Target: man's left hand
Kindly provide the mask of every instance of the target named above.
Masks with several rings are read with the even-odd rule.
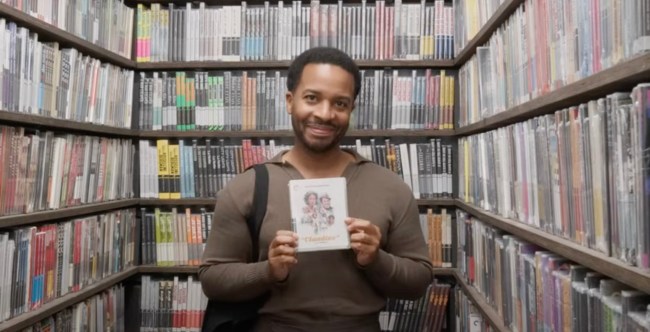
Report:
[[[372,263],[376,258],[381,240],[381,233],[379,227],[366,220],[354,218],[346,218],[345,222],[346,222],[350,238],[351,246],[356,255],[357,263],[362,266],[366,266]]]

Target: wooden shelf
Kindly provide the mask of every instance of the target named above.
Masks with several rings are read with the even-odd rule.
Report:
[[[136,66],[138,70],[157,71],[182,70],[211,70],[244,69],[257,69],[261,70],[268,69],[287,69],[292,62],[288,60],[272,60],[270,61],[198,61],[176,62],[161,62],[139,63]],[[406,68],[410,69],[415,68],[455,68],[454,60],[354,60],[360,68]]]
[[[198,273],[198,266],[165,266],[143,265],[139,265],[138,268],[138,273],[141,274],[194,274]],[[448,276],[457,277],[457,268],[434,268],[433,270],[435,275],[440,276]]]
[[[269,131],[176,131],[154,131],[148,130],[139,132],[139,138],[203,138],[207,137],[212,138],[269,138],[294,137],[294,132],[289,130]],[[350,130],[346,133],[346,137],[452,137],[456,134],[454,130],[412,130],[408,129],[404,130]]]
[[[48,130],[70,132],[82,134],[98,135],[112,137],[137,137],[137,130],[85,123],[76,122],[71,120],[60,119],[37,115],[19,113],[0,110],[0,122],[9,122],[21,126],[27,126],[31,128],[42,128]]]
[[[459,68],[467,62],[476,52],[476,48],[486,43],[497,29],[507,20],[524,1],[525,0],[506,0],[495,12],[487,22],[482,27],[478,32],[467,44],[464,49],[457,54],[454,60],[454,65]]]
[[[216,202],[216,198],[183,198],[181,199],[140,199],[138,203],[142,206],[214,206]]]
[[[138,267],[138,272],[141,274],[198,274],[198,266],[162,266],[146,265],[142,265]]]
[[[187,3],[198,3],[200,0],[190,0],[192,1],[184,0],[126,0],[123,2],[132,7],[136,6],[139,3],[144,4],[147,6],[155,3],[159,3],[165,5],[171,3],[179,5],[184,5]],[[241,4],[241,0],[201,0],[208,6],[214,5],[225,6],[235,6]],[[264,0],[247,0],[247,5],[264,5]],[[337,0],[321,0],[320,4],[336,4]],[[403,0],[402,3],[421,3],[417,0]],[[361,3],[361,0],[346,0],[345,3]],[[303,5],[308,5],[311,0],[301,0]],[[271,5],[276,5],[278,1],[271,1]],[[375,0],[368,0],[367,3],[375,3]],[[287,6],[286,1],[284,6]]]
[[[58,209],[56,210],[48,210],[25,214],[4,216],[0,217],[0,229],[32,224],[46,221],[50,221],[69,218],[73,218],[79,216],[93,214],[113,210],[134,207],[138,204],[139,199],[125,199],[98,203],[89,204],[78,206]]]
[[[389,129],[387,130],[349,130],[345,137],[436,137],[453,137],[455,134],[455,130],[451,129],[447,130],[439,130],[407,129]]]
[[[193,198],[171,199],[150,199],[144,198],[139,200],[139,205],[144,206],[213,206],[216,202],[216,198]],[[446,206],[453,207],[456,201],[452,198],[435,198],[433,199],[417,199],[418,206]]]
[[[289,61],[188,61],[186,62],[160,62],[138,63],[136,64],[138,70],[147,71],[164,71],[187,70],[193,71],[206,70],[251,69],[257,69],[261,70],[266,69],[287,69],[290,63]]]
[[[433,268],[434,276],[451,276],[455,278],[456,278],[457,274],[457,269],[455,268]]]
[[[650,78],[650,52],[632,58],[626,61],[588,77],[563,87],[515,107],[473,124],[456,130],[456,134],[463,136],[483,132],[545,114],[549,114],[570,106],[576,106],[582,103],[599,98],[604,97],[608,94],[621,91],[628,91],[637,84],[646,81]]]
[[[456,269],[455,274],[455,278],[457,282],[461,287],[466,296],[473,302],[477,309],[481,312],[482,316],[486,319],[491,326],[498,331],[507,332],[511,331],[505,325],[502,318],[493,307],[488,304],[483,295],[480,294],[473,286],[469,285]]]
[[[194,274],[198,273],[198,266],[165,266],[143,265],[139,265],[138,268],[138,273],[141,274]],[[448,276],[457,277],[457,268],[434,268],[433,270],[435,275],[440,276]]]
[[[139,134],[140,138],[153,138],[157,139],[172,138],[266,138],[289,137],[293,137],[294,135],[293,131],[284,130],[276,131],[205,131],[201,130],[191,131],[164,131],[142,130]]]
[[[77,292],[68,294],[54,300],[45,304],[40,308],[20,315],[4,322],[0,323],[0,331],[11,332],[16,331],[20,331],[64,309],[91,297],[96,294],[108,289],[117,284],[129,278],[137,273],[138,267],[130,267],[124,271],[103,279],[94,284],[88,286]]]
[[[57,41],[61,48],[68,47],[73,47],[83,54],[99,60],[117,65],[123,68],[135,69],[135,62],[118,54],[103,48],[59,28],[27,14],[8,5],[0,3],[0,15],[17,24],[26,27],[32,32],[38,33],[39,37],[39,41]]]
[[[452,198],[435,198],[433,199],[417,199],[417,202],[418,206],[449,206],[451,207],[455,206],[455,200]]]
[[[528,225],[502,217],[470,205],[457,198],[456,206],[476,217],[480,220],[529,242],[536,244],[588,268],[601,273],[646,293],[650,293],[650,272],[631,266],[597,251],[580,245],[571,241],[548,233]]]

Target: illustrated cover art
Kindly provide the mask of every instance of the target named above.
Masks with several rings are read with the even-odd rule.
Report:
[[[346,179],[342,177],[333,178],[294,180],[289,181],[290,203],[293,228],[299,237],[297,250],[301,252],[326,250],[345,249],[350,248],[349,235],[344,219],[348,216]]]

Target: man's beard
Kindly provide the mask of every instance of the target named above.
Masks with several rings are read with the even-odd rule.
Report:
[[[348,126],[342,127],[333,125],[333,124],[320,121],[311,121],[307,120],[301,123],[292,115],[291,117],[292,125],[295,135],[304,147],[311,152],[316,153],[321,153],[330,151],[338,147],[340,142],[347,132]],[[314,124],[329,125],[334,129],[335,135],[330,138],[317,139],[309,141],[306,136],[305,131],[309,124]]]

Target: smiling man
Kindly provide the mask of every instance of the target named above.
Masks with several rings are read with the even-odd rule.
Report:
[[[378,313],[384,306],[387,297],[413,299],[421,296],[434,277],[419,221],[417,204],[410,190],[400,178],[390,171],[363,158],[355,152],[341,149],[339,145],[347,130],[361,82],[358,68],[352,59],[341,51],[330,48],[315,48],[302,53],[289,67],[286,100],[296,138],[293,148],[280,154],[266,163],[269,174],[269,200],[259,239],[259,262],[249,263],[252,247],[245,220],[252,210],[254,172],[248,171],[235,178],[218,194],[212,229],[207,242],[199,275],[205,294],[210,298],[228,301],[242,301],[270,292],[270,297],[260,310],[254,331],[379,331]],[[288,186],[290,179],[346,177],[349,215],[353,217],[346,220],[352,249],[302,253],[296,254],[296,246],[300,240],[292,230]]]

